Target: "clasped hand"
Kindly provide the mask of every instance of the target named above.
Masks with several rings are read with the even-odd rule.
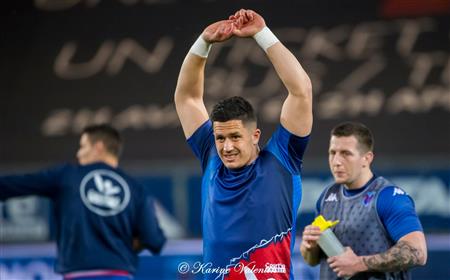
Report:
[[[227,40],[233,36],[242,37],[249,37],[253,36],[258,32],[263,29],[266,25],[264,19],[260,15],[253,11],[249,10],[241,9],[234,14],[230,16],[227,20],[222,20],[214,23],[210,25],[203,31],[202,36],[204,40],[210,43],[222,42]]]

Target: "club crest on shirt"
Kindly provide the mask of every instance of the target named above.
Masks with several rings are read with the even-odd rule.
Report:
[[[375,196],[375,192],[371,191],[373,192],[368,192],[364,197],[362,202],[364,206],[368,206]]]
[[[80,192],[81,198],[86,207],[93,212],[101,216],[111,216],[120,213],[128,204],[130,200],[130,190],[128,185],[124,179],[121,176],[114,172],[109,170],[94,170],[87,174],[82,180],[80,186]]]

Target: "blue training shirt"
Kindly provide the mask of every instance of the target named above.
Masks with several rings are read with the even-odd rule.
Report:
[[[155,215],[153,199],[147,195],[144,187],[119,169],[115,168],[103,163],[96,163],[87,165],[76,165],[66,164],[35,173],[23,175],[0,176],[0,201],[13,197],[29,195],[36,195],[48,197],[53,201],[56,221],[56,237],[58,252],[56,271],[62,273],[77,271],[105,269],[116,270],[123,270],[134,274],[138,261],[137,252],[133,251],[132,244],[134,237],[138,238],[143,246],[156,254],[160,252],[165,240]]]
[[[381,191],[377,200],[377,212],[380,219],[391,239],[396,242],[405,235],[415,231],[423,231],[420,221],[415,210],[414,202],[408,194],[395,186],[388,186]],[[351,190],[343,188],[345,196],[350,197],[358,194],[363,191],[367,186],[378,177],[374,175],[362,188]],[[316,204],[317,213],[320,213],[320,203],[324,195],[323,191]]]
[[[204,274],[206,279],[246,279],[245,274],[264,279],[272,277],[276,279],[292,279],[291,258],[295,237],[295,224],[297,211],[301,200],[301,179],[300,175],[303,156],[309,137],[299,137],[292,134],[283,127],[279,125],[266,146],[260,152],[256,160],[251,164],[238,169],[229,169],[224,166],[216,150],[211,120],[207,121],[188,139],[188,143],[201,162],[203,170],[202,191],[202,209],[204,269],[200,271]]]

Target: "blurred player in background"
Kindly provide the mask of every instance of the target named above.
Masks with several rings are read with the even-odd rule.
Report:
[[[361,123],[341,123],[332,130],[329,148],[329,165],[335,181],[332,185],[326,188],[317,201],[317,212],[322,215],[328,220],[340,220],[333,230],[336,236],[344,246],[348,246],[343,254],[328,259],[317,245],[317,241],[321,235],[320,228],[310,225],[304,228],[301,252],[306,262],[311,265],[320,264],[320,279],[336,279],[344,277],[354,276],[350,279],[412,279],[408,270],[414,266],[426,264],[427,249],[422,227],[415,210],[413,199],[401,189],[383,177],[375,175],[371,170],[371,164],[374,158],[373,149],[374,141],[371,131]]]
[[[135,271],[138,261],[138,252],[145,247],[155,254],[160,252],[166,239],[160,228],[155,213],[153,199],[147,194],[144,187],[118,168],[118,161],[122,143],[121,137],[117,130],[107,125],[93,125],[83,130],[77,155],[79,165],[66,164],[31,174],[0,176],[0,200],[21,196],[32,195],[44,196],[50,198],[54,204],[56,228],[57,255],[56,271],[64,275],[64,279],[115,279],[113,280],[130,279]]]
[[[252,10],[240,10],[226,20],[215,22],[206,28],[191,48],[185,59],[181,68],[175,94],[175,105],[187,140],[196,156],[200,159],[203,171],[202,196],[202,215],[204,250],[204,264],[212,269],[204,273],[207,279],[253,279],[257,278],[292,279],[291,259],[295,235],[296,214],[301,200],[301,179],[300,175],[303,155],[308,142],[313,120],[312,111],[312,92],[310,79],[294,56],[266,26],[264,19]],[[232,97],[221,101],[215,105],[209,118],[203,99],[204,83],[204,70],[209,50],[213,44],[228,40],[231,36],[242,37],[253,37],[265,52],[289,93],[281,109],[280,124],[265,147],[260,149],[258,144],[261,132],[258,128],[255,113],[250,103],[241,97]]]

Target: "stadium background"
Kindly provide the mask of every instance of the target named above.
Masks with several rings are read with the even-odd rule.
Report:
[[[331,180],[327,164],[327,141],[330,128],[342,120],[359,120],[371,127],[376,138],[374,170],[403,187],[414,199],[427,236],[430,257],[426,267],[414,269],[414,279],[450,279],[450,233],[450,1],[438,0],[344,0],[250,1],[190,0],[43,0],[11,1],[1,3],[0,35],[0,174],[30,171],[74,158],[80,130],[90,122],[111,122],[123,132],[126,142],[121,166],[147,185],[158,199],[165,230],[172,238],[160,257],[155,258],[143,253],[137,279],[200,279],[200,274],[179,274],[177,267],[182,261],[192,265],[201,259],[200,186],[200,168],[186,145],[172,102],[179,67],[189,47],[207,24],[225,17],[241,7],[254,9],[264,16],[268,25],[299,59],[313,81],[315,124],[304,162],[303,199],[298,221],[298,232],[313,219],[315,202],[323,187]],[[286,93],[263,53],[252,40],[232,40],[214,47],[209,59],[206,74],[206,101],[209,106],[219,99],[234,95],[244,95],[257,107],[265,141],[278,122],[280,103]],[[44,199],[32,197],[0,203],[0,279],[61,279],[53,274],[54,236],[50,203]],[[317,279],[317,271],[303,264],[297,246],[294,267],[299,279]]]

